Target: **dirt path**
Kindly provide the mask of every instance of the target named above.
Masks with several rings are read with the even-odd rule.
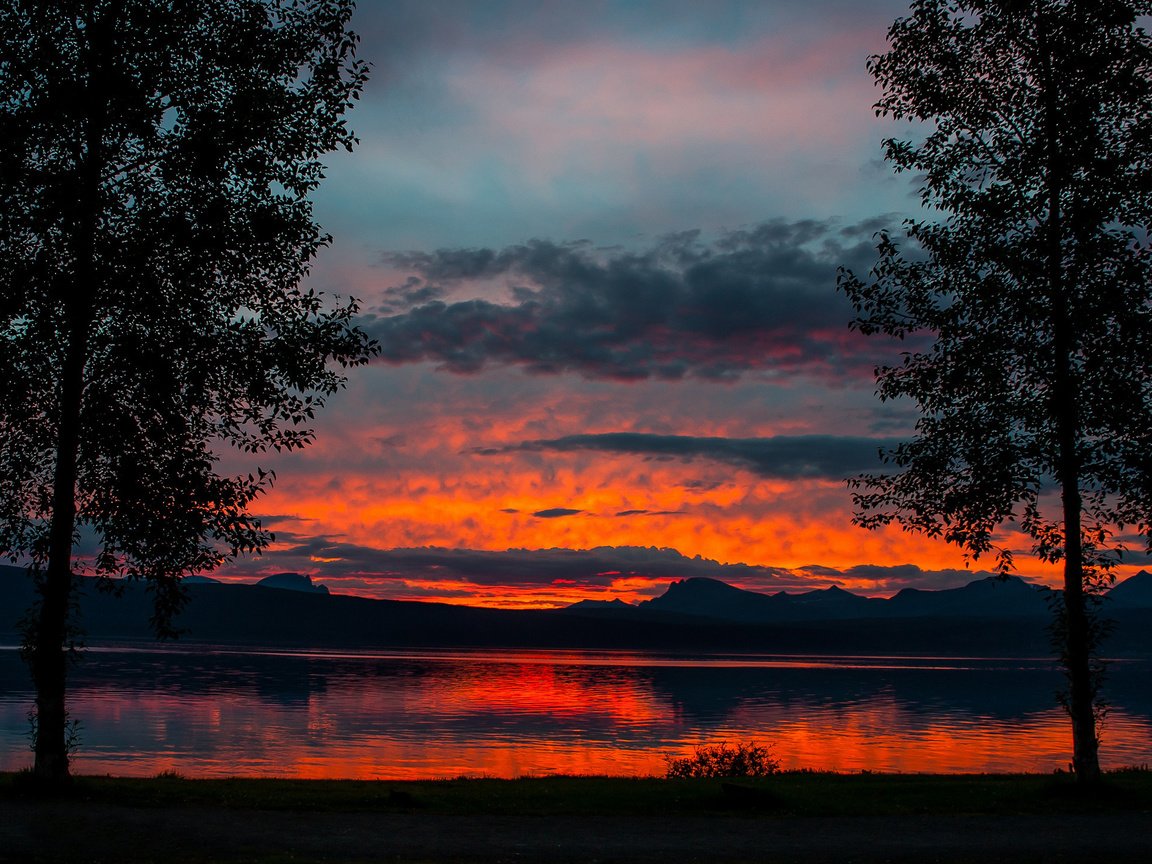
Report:
[[[307,813],[185,808],[147,809],[70,802],[10,802],[0,814],[0,862],[163,862],[169,864],[260,861],[327,862],[486,862],[770,862],[774,863],[967,862],[1147,864],[1152,858],[1152,813],[1130,813],[1063,816],[774,817],[770,816],[628,817],[453,816],[415,813]]]

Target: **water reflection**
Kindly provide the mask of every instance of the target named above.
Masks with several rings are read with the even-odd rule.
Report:
[[[434,652],[382,654],[256,653],[183,647],[169,650],[97,650],[73,675],[72,711],[82,722],[82,747],[75,766],[78,772],[147,775],[170,769],[191,776],[259,775],[263,776],[401,778],[564,773],[663,774],[666,755],[681,755],[703,741],[754,739],[772,744],[784,767],[892,771],[1050,771],[1067,763],[1070,744],[1067,720],[1052,700],[1061,678],[1048,661],[920,658],[721,657],[687,658],[645,654],[530,652]],[[1104,759],[1112,766],[1152,762],[1152,700],[1146,687],[1148,664],[1135,661],[1112,666],[1112,711],[1104,731]],[[15,650],[0,650],[0,769],[13,770],[28,764],[26,713],[32,698]]]

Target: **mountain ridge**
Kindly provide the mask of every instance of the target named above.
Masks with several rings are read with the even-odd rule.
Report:
[[[637,604],[590,601],[555,610],[503,610],[418,601],[378,600],[354,596],[205,581],[188,585],[189,605],[175,621],[184,642],[270,647],[278,646],[353,649],[489,647],[780,653],[915,654],[950,656],[1049,656],[1046,603],[1022,613],[1009,604],[998,615],[974,614],[959,603],[949,615],[923,604],[924,596],[960,599],[984,590],[996,596],[1006,585],[981,586],[985,579],[961,589],[904,593],[904,610],[884,606],[896,599],[863,598],[838,588],[796,594],[761,595],[714,580],[715,584],[679,580],[663,594],[686,602]],[[87,642],[150,641],[151,595],[138,583],[127,585],[120,599],[98,591],[92,580],[82,580],[79,593],[81,620]],[[1113,656],[1152,656],[1152,609],[1110,604],[1110,615],[1119,622],[1106,650]],[[0,567],[0,639],[17,645],[20,637],[16,621],[32,601],[32,585],[20,568]],[[778,616],[774,619],[714,617],[715,611],[689,603],[700,588],[717,596],[737,599]],[[1146,578],[1120,594],[1139,601]],[[849,617],[852,609],[868,611],[866,617]]]
[[[782,591],[770,594],[742,589],[715,579],[696,577],[670,582],[665,594],[626,608],[660,610],[728,620],[761,621],[834,620],[861,618],[898,618],[936,616],[1012,617],[1022,615],[1048,615],[1055,592],[1048,587],[1030,584],[1018,576],[978,578],[961,587],[945,589],[904,588],[888,598],[872,598],[858,595],[837,586],[797,593]],[[1117,584],[1107,595],[1109,607],[1128,608],[1152,608],[1152,574],[1141,572]],[[585,605],[587,600],[567,608]]]

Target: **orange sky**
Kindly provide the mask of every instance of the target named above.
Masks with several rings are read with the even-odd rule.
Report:
[[[854,312],[835,286],[838,266],[865,274],[875,261],[875,233],[922,214],[916,178],[895,175],[883,159],[882,139],[918,132],[873,113],[877,91],[866,65],[906,0],[851,4],[762,2],[577,4],[490,0],[461,15],[440,4],[360,4],[354,23],[374,72],[350,120],[362,141],[354,153],[333,155],[314,212],[335,241],[316,259],[311,286],[361,299],[362,325],[381,343],[381,359],[351,373],[348,390],[333,398],[318,419],[316,443],[304,453],[263,460],[279,474],[276,487],[255,506],[279,540],[261,560],[233,562],[220,575],[244,580],[282,571],[305,572],[337,591],[483,605],[551,606],[589,597],[634,600],[659,594],[671,579],[705,574],[764,591],[840,586],[872,594],[964,584],[992,562],[967,563],[955,548],[895,530],[867,532],[854,527],[845,477],[878,467],[874,448],[913,432],[915,407],[876,400],[873,369],[915,347],[849,331]],[[743,461],[727,446],[740,441],[771,445],[783,436],[809,447],[815,461],[806,471],[776,459]],[[649,450],[559,445],[572,436],[648,435]],[[589,571],[559,566],[557,550],[590,550]],[[875,442],[866,463],[829,439]],[[1055,574],[1020,555],[1020,573],[1052,582]],[[255,466],[230,454],[223,465],[247,474]],[[1028,543],[1006,535],[1004,545],[1026,552]],[[1139,570],[1139,555],[1128,560],[1120,576]]]
[[[493,374],[494,382],[406,367],[368,370],[337,402],[310,450],[279,460],[277,485],[257,504],[278,539],[264,557],[229,565],[220,576],[247,579],[287,570],[306,573],[340,593],[509,607],[550,607],[590,598],[640,600],[662,593],[669,581],[699,573],[666,568],[655,571],[621,566],[572,578],[471,579],[466,573],[384,569],[372,563],[375,551],[425,548],[486,551],[657,547],[727,565],[745,564],[772,571],[706,573],[756,591],[803,590],[836,584],[863,594],[889,595],[902,587],[951,587],[979,577],[991,562],[966,562],[960,551],[937,540],[891,528],[871,532],[852,525],[851,495],[842,479],[764,477],[749,469],[708,459],[596,452],[486,452],[575,430],[677,430],[680,434],[763,437],[827,430],[829,415],[851,418],[871,410],[863,396],[846,390],[835,410],[815,407],[808,417],[771,418],[777,388],[756,380],[724,385],[695,404],[713,416],[687,415],[691,405],[708,388],[694,382],[628,384],[541,379],[510,372]],[[383,378],[381,389],[419,388],[427,399],[399,405],[386,399],[370,401],[371,381]],[[1020,561],[1020,574],[1053,583],[1059,574],[1024,557]],[[926,572],[912,579],[898,573],[859,572],[859,564],[888,569],[911,564]],[[484,416],[485,386],[504,394]],[[1024,538],[1007,538],[1007,546],[1026,549]]]

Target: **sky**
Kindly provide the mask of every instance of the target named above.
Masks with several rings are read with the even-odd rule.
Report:
[[[352,154],[333,155],[316,203],[316,218],[333,237],[309,280],[317,289],[360,298],[363,325],[382,345],[373,364],[355,371],[318,420],[314,446],[273,462],[277,484],[255,507],[277,540],[263,556],[229,563],[219,576],[246,580],[284,570],[305,573],[339,593],[508,607],[549,607],[586,599],[640,600],[663,593],[670,580],[705,575],[758,591],[803,591],[836,585],[867,594],[961,585],[984,574],[954,548],[918,535],[854,527],[847,477],[881,468],[876,453],[912,431],[915,407],[874,398],[874,365],[898,360],[899,345],[850,331],[851,307],[834,289],[837,266],[868,270],[874,233],[919,212],[916,179],[893,174],[883,161],[881,141],[916,129],[874,116],[875,89],[865,59],[884,50],[886,29],[908,6],[892,0],[617,0],[392,0],[361,3],[353,22],[373,74],[350,121],[362,142]],[[1021,560],[1022,575],[1052,582],[1053,573]]]

